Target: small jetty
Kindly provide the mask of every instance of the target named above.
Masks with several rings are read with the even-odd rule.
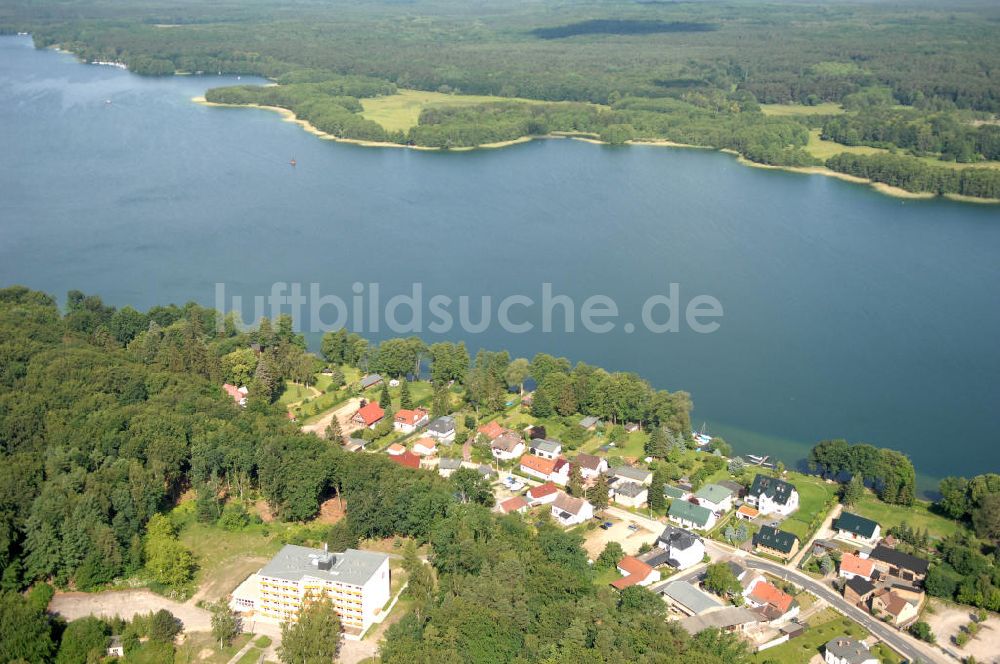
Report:
[[[296,167],[297,163],[297,162],[293,157],[289,162],[290,166],[294,167],[292,168]]]

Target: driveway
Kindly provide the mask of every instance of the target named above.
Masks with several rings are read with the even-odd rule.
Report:
[[[790,568],[797,568],[806,554],[812,548],[812,543],[818,539],[831,539],[833,534],[832,524],[834,520],[840,516],[843,510],[843,504],[837,503],[829,512],[820,527],[808,541],[802,545],[798,553],[785,565]]]
[[[325,434],[327,428],[336,416],[340,424],[342,433],[346,436],[355,430],[359,428],[359,426],[350,421],[360,406],[360,398],[353,398],[335,408],[323,414],[316,422],[309,424],[305,424],[300,428],[304,432],[311,432],[322,438]]]
[[[49,611],[61,615],[68,621],[91,615],[112,618],[117,615],[130,620],[135,614],[143,614],[165,609],[181,620],[185,631],[211,631],[211,616],[209,612],[199,608],[190,603],[179,603],[146,590],[129,590],[94,593],[72,592],[56,593],[49,605]]]

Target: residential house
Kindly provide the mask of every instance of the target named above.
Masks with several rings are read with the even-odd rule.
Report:
[[[892,589],[885,588],[875,593],[871,599],[871,609],[874,616],[881,618],[887,618],[890,623],[898,627],[904,626],[916,619],[919,613],[918,608],[919,604],[908,601],[901,595]]]
[[[487,441],[492,441],[507,431],[507,430],[494,420],[485,425],[481,426],[477,429],[478,433],[486,437]]]
[[[226,383],[223,386],[223,390],[234,400],[236,404],[242,407],[246,407],[247,401],[248,389],[244,386],[238,387],[232,384]]]
[[[672,500],[682,500],[686,501],[693,495],[688,491],[682,488],[668,484],[664,484],[663,491],[665,498]]]
[[[547,504],[551,503],[555,501],[560,492],[557,486],[551,482],[536,486],[529,489],[526,494],[532,505]]]
[[[760,618],[758,614],[744,607],[726,607],[721,609],[701,615],[690,616],[679,621],[680,627],[693,636],[707,629],[717,629],[722,632],[735,633],[747,633],[759,624]]]
[[[111,637],[106,650],[107,657],[124,657],[125,655],[123,640],[118,634]]]
[[[647,469],[629,466],[621,466],[609,469],[609,476],[614,479],[636,482],[647,486],[651,485],[653,472]]]
[[[757,509],[748,505],[744,504],[737,509],[735,514],[737,519],[743,519],[741,520],[751,521],[761,513]]]
[[[412,447],[412,451],[419,456],[432,456],[438,453],[436,441],[433,438],[423,437],[414,442]]]
[[[834,638],[825,645],[824,660],[826,664],[879,664],[879,660],[861,643],[845,636]]]
[[[745,570],[736,576],[741,585],[741,593],[744,598],[748,598],[758,583],[765,582],[763,575],[755,571],[749,570]]]
[[[687,501],[675,500],[671,504],[668,513],[669,519],[677,523],[682,527],[690,529],[707,530],[712,528],[715,524],[717,520],[716,515],[712,511],[705,507],[700,506]]]
[[[584,453],[579,453],[572,462],[580,469],[581,476],[585,479],[593,479],[606,472],[608,468],[606,458]]]
[[[794,556],[799,549],[799,541],[796,535],[789,532],[780,530],[768,525],[763,525],[753,538],[754,547],[757,551],[770,554],[782,559],[788,559]]]
[[[456,433],[456,423],[455,418],[448,416],[443,416],[435,419],[428,424],[426,431],[426,435],[446,444],[452,443],[455,439]]]
[[[492,482],[498,478],[498,473],[494,469],[489,466],[484,464],[480,464],[475,470],[485,479]]]
[[[855,576],[847,581],[843,589],[843,595],[846,601],[856,606],[865,606],[876,590],[874,585],[860,576]]]
[[[383,380],[382,376],[376,373],[377,374],[369,374],[361,378],[359,382],[360,389],[363,391],[380,384]]]
[[[401,455],[406,452],[406,447],[399,443],[391,443],[386,449],[386,453],[390,456],[397,456]]]
[[[409,451],[405,451],[401,454],[389,457],[391,461],[395,462],[399,465],[416,469],[420,467],[420,457],[412,452]]]
[[[529,452],[536,456],[547,459],[554,459],[558,458],[562,450],[562,444],[558,441],[546,439],[533,439],[529,446]]]
[[[900,579],[914,585],[922,584],[927,574],[929,561],[879,544],[871,553],[869,557],[878,571],[885,575]]]
[[[618,562],[617,569],[623,576],[610,584],[617,589],[622,590],[633,585],[646,586],[660,580],[660,572],[656,570],[652,567],[632,556],[626,555]]]
[[[519,464],[521,472],[530,476],[546,481],[551,481],[563,486],[568,482],[569,470],[569,462],[562,458],[554,459],[548,459],[525,453],[521,458]]]
[[[761,474],[757,474],[745,498],[746,502],[755,507],[764,514],[777,514],[786,516],[797,510],[799,506],[799,495],[794,485],[786,481],[776,478]]]
[[[874,561],[870,559],[865,559],[850,553],[844,553],[841,558],[840,565],[839,576],[848,579],[859,577],[867,581],[871,580],[874,569]]]
[[[792,596],[784,592],[769,582],[763,581],[755,584],[747,597],[747,601],[753,606],[764,610],[761,615],[769,622],[773,624],[786,622],[798,615],[799,607]]]
[[[428,412],[420,408],[415,409],[402,409],[397,412],[394,417],[394,429],[408,435],[429,422]]]
[[[648,489],[644,486],[635,482],[623,481],[615,482],[614,489],[614,502],[627,507],[638,508],[645,504],[648,498]]]
[[[514,512],[523,513],[527,511],[529,507],[529,503],[523,496],[514,496],[499,503],[497,508],[500,513],[505,514],[509,514]]]
[[[358,636],[378,620],[390,598],[390,567],[388,554],[350,549],[337,553],[289,544],[284,546],[269,562],[235,591],[230,605],[237,611],[253,611],[255,620],[276,623],[296,620],[299,611],[309,596],[319,593],[330,599],[346,633]]]
[[[385,415],[384,411],[376,401],[371,401],[363,406],[357,411],[352,419],[354,423],[370,429],[375,429],[378,423],[382,420]]]
[[[594,431],[600,423],[600,420],[595,416],[586,416],[579,421],[579,426],[588,431]]]
[[[688,616],[701,615],[722,608],[722,604],[713,597],[691,584],[683,581],[673,581],[657,589],[668,604],[674,609]]]
[[[661,534],[656,541],[657,547],[668,553],[667,564],[680,570],[684,570],[701,562],[705,555],[705,548],[703,540],[692,532],[683,529],[668,525]]]
[[[698,504],[709,509],[716,514],[723,514],[732,508],[732,503],[733,491],[718,484],[707,484],[697,491],[693,496],[698,500]]]
[[[880,537],[880,528],[879,524],[871,520],[849,512],[843,512],[839,518],[835,521],[834,526],[836,533],[835,537],[843,540],[868,546],[874,546]]]
[[[592,518],[594,514],[593,506],[586,499],[572,497],[560,491],[551,505],[551,512],[554,519],[559,523],[565,527],[577,525],[585,522]]]
[[[525,448],[523,440],[516,434],[510,431],[506,431],[491,441],[491,452],[495,459],[507,461],[518,458],[524,454]]]
[[[438,469],[438,474],[446,478],[451,476],[454,472],[462,467],[462,461],[457,458],[443,458],[439,460]]]
[[[354,452],[364,451],[369,442],[361,438],[351,437],[343,444],[345,451]]]
[[[624,425],[625,433],[634,433],[640,431],[640,425],[635,422],[629,422]]]

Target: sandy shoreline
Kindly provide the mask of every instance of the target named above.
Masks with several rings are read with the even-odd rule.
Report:
[[[831,170],[823,166],[799,167],[768,165],[750,161],[732,149],[717,150],[735,156],[740,164],[751,167],[810,175],[822,175],[857,184],[867,184],[880,193],[902,199],[923,200],[937,198],[938,194],[927,192],[912,192],[880,182]],[[369,147],[386,147],[442,152],[443,148],[407,145],[395,143],[344,138],[335,136],[320,130],[307,121],[299,119],[292,111],[281,107],[252,104],[230,104],[210,102],[201,96],[191,98],[193,102],[207,106],[239,108],[256,108],[279,113],[284,121],[296,124],[309,133],[323,139]],[[520,137],[512,140],[479,145],[450,148],[451,152],[461,152],[479,149],[496,149],[528,142],[538,139],[567,138],[597,145],[607,145],[593,134],[570,132],[554,132],[545,135]],[[712,147],[685,144],[663,139],[631,140],[625,144],[687,149],[716,150]],[[955,194],[945,194],[941,197],[954,201],[991,204],[1000,203],[1000,199],[979,198]]]

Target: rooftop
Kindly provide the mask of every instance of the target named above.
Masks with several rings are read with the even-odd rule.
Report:
[[[595,416],[586,416],[579,421],[579,425],[582,427],[587,428],[597,425],[599,423],[599,419]]]
[[[371,401],[358,410],[356,416],[361,418],[366,425],[371,425],[384,417],[384,411],[377,402]]]
[[[447,416],[443,416],[435,419],[428,424],[427,430],[434,433],[445,434],[455,430],[456,425],[454,417]]]
[[[718,504],[731,497],[733,493],[731,490],[718,484],[707,484],[700,489],[694,494],[696,498],[710,502],[714,504]]]
[[[526,492],[528,496],[533,499],[538,499],[550,495],[559,491],[558,487],[552,482],[549,482],[533,487]]]
[[[520,465],[524,467],[535,471],[544,475],[551,475],[555,469],[556,461],[552,459],[547,459],[530,454],[524,454],[520,460]]]
[[[513,452],[522,442],[521,438],[516,434],[508,431],[506,431],[491,441],[492,448],[508,452]]]
[[[797,537],[793,534],[789,532],[779,530],[769,525],[763,525],[753,539],[756,546],[762,546],[788,554],[793,550]]]
[[[348,548],[344,553],[326,553],[322,549],[318,549],[289,544],[284,546],[258,573],[262,576],[292,581],[298,581],[306,577],[335,581],[362,587],[390,557],[385,554]]]
[[[601,457],[584,453],[580,453],[575,458],[573,462],[582,468],[595,471],[599,469],[601,464],[602,459]]]
[[[700,539],[698,536],[684,529],[669,525],[667,525],[659,537],[657,541],[665,546],[683,550],[689,549],[697,543]]]
[[[623,589],[630,586],[635,585],[643,581],[654,571],[652,567],[644,562],[632,556],[625,555],[620,561],[617,566],[619,570],[623,572],[625,576],[612,582],[611,585],[619,589]]]
[[[552,454],[557,454],[562,450],[562,445],[560,442],[547,439],[533,439],[531,442],[531,448]]]
[[[384,379],[378,374],[370,374],[365,376],[360,380],[360,384],[363,389],[367,388],[378,383]]]
[[[856,576],[847,581],[846,587],[850,589],[862,598],[875,590],[875,586],[870,582],[859,576]]]
[[[529,506],[529,504],[525,498],[521,496],[514,496],[498,504],[500,509],[505,515],[519,510]]]
[[[660,593],[672,599],[695,614],[699,614],[723,606],[711,596],[685,581],[675,581],[666,584],[659,589]]]
[[[675,499],[682,499],[687,492],[682,489],[669,484],[664,484],[663,489],[664,496],[668,498]]]
[[[559,493],[552,505],[557,509],[575,516],[579,515],[587,501],[581,498],[574,498],[565,493]]]
[[[501,435],[505,430],[498,422],[494,420],[485,425],[479,427],[478,431],[486,436],[490,441]]]
[[[774,606],[783,613],[787,612],[791,606],[793,601],[793,597],[779,589],[771,583],[765,581],[756,584],[750,595],[756,601]]]
[[[927,573],[929,564],[927,560],[884,546],[880,544],[871,552],[869,559],[887,563],[896,567],[912,571],[922,575]]]
[[[633,467],[631,466],[620,466],[611,469],[610,473],[615,476],[616,476],[635,481],[643,482],[649,478],[652,472],[647,469]]]
[[[825,649],[839,659],[846,661],[849,664],[862,664],[867,661],[876,659],[866,647],[856,640],[845,637],[836,637],[826,644]]]
[[[878,524],[874,521],[849,512],[843,512],[836,522],[835,527],[839,530],[850,532],[865,538],[869,538],[873,537]]]
[[[870,578],[874,567],[874,561],[870,559],[864,559],[849,553],[844,553],[841,558],[840,571],[843,572],[862,576],[866,578]]]
[[[748,492],[748,495],[758,497],[765,495],[777,504],[783,505],[787,503],[790,496],[796,491],[795,486],[790,483],[780,479],[761,474],[757,474]]]
[[[722,630],[741,625],[755,623],[759,621],[758,615],[745,607],[727,607],[716,611],[713,611],[701,616],[691,616],[680,621],[680,626],[692,636],[706,629],[715,628]]]
[[[439,462],[439,468],[445,470],[455,470],[459,469],[462,465],[461,459],[455,458],[442,458]]]
[[[618,483],[615,486],[615,493],[628,497],[635,498],[647,490],[643,485],[633,482],[627,481]]]
[[[681,500],[674,500],[671,504],[668,514],[674,518],[692,522],[700,526],[705,526],[710,520],[712,513],[708,508],[685,501]]]

